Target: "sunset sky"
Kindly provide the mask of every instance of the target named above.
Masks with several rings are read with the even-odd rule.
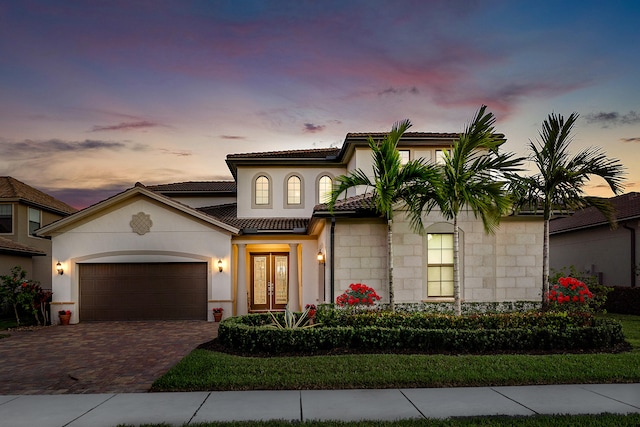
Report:
[[[574,152],[595,145],[603,148],[609,156],[619,158],[628,170],[625,192],[640,191],[640,1],[487,0],[483,1],[372,0],[262,1],[134,1],[49,1],[9,0],[0,2],[0,175],[9,175],[81,209],[141,182],[146,185],[187,181],[232,179],[223,159],[231,153],[341,146],[347,132],[387,132],[396,121],[408,118],[414,123],[411,131],[460,132],[483,103],[498,117],[497,130],[507,135],[505,150],[526,156],[529,140],[537,138],[543,120],[551,113],[580,114],[572,147]],[[589,194],[612,196],[598,180],[588,187]]]

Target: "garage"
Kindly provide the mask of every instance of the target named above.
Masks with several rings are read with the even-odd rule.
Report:
[[[152,320],[207,320],[207,263],[112,263],[110,264],[79,264],[79,286],[80,298],[79,313],[81,321]]]

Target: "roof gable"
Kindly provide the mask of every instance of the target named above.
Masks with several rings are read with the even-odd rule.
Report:
[[[38,230],[37,234],[41,236],[49,236],[63,230],[76,224],[82,223],[91,217],[109,209],[125,201],[141,195],[149,198],[169,207],[176,209],[191,216],[204,221],[217,227],[234,234],[239,233],[239,229],[201,212],[189,206],[156,192],[150,190],[140,183],[136,183],[135,186],[103,201],[82,210],[68,217],[61,219]]]

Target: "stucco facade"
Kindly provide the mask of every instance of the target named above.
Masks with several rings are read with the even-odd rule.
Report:
[[[302,310],[306,305],[332,302],[353,283],[364,283],[374,288],[385,302],[389,302],[387,224],[374,209],[366,188],[356,188],[336,203],[335,212],[319,200],[319,177],[329,177],[334,186],[337,177],[357,167],[371,175],[371,154],[364,134],[349,134],[342,149],[301,150],[229,155],[226,160],[236,181],[180,183],[147,187],[137,183],[133,188],[42,229],[41,234],[53,240],[52,270],[55,309],[69,309],[74,315],[71,322],[83,321],[79,316],[91,301],[82,293],[90,279],[83,278],[83,264],[98,264],[116,271],[119,265],[145,264],[151,268],[159,264],[184,263],[206,263],[206,300],[196,314],[198,318],[205,310],[207,319],[212,320],[212,307],[223,307],[225,316],[285,309]],[[461,297],[466,301],[540,300],[543,222],[537,216],[506,216],[495,234],[486,234],[480,219],[465,211],[459,216]],[[393,224],[393,266],[395,301],[401,303],[452,301],[452,245],[434,250],[430,239],[452,241],[453,224],[435,210],[424,217],[425,233],[415,233],[402,211],[396,211]],[[449,147],[456,134],[433,134],[413,133],[402,148],[412,158],[433,159],[437,150]],[[132,225],[135,217],[150,224],[143,232]],[[56,275],[53,263],[60,261],[64,269],[64,275]],[[155,296],[152,284],[144,289],[151,302]],[[449,261],[434,261],[438,249]],[[112,280],[105,288],[121,291]],[[292,176],[300,186],[287,187]],[[289,191],[297,197],[297,202],[289,203]],[[127,286],[135,287],[141,284],[127,282]],[[434,279],[437,271],[444,279]],[[234,193],[236,202],[228,203]]]

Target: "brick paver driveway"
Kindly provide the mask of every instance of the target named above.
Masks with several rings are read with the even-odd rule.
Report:
[[[11,337],[0,339],[0,395],[16,394],[112,393],[148,391],[154,380],[163,374],[197,346],[214,338],[217,334],[218,323],[199,321],[151,321],[147,322],[89,322],[66,326],[53,326],[30,331],[11,331]]]

